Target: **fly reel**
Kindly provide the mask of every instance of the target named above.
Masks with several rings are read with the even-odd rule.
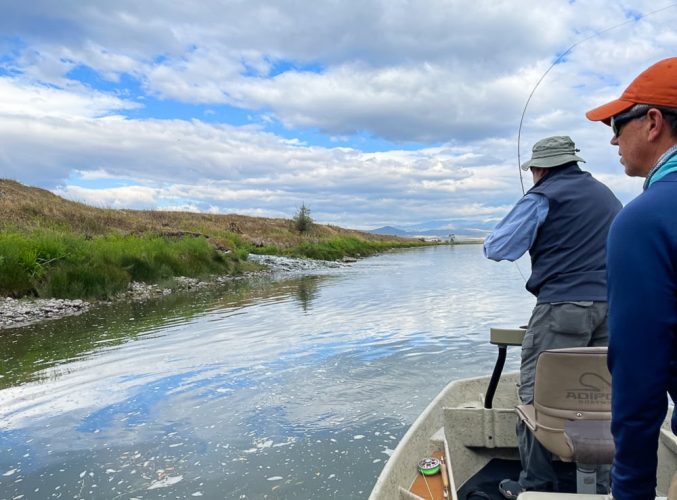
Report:
[[[439,459],[430,457],[432,458],[424,458],[418,462],[418,471],[422,474],[427,476],[436,474],[440,472],[441,465],[441,461]]]

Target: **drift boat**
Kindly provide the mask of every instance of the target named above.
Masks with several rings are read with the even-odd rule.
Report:
[[[541,355],[537,371],[533,406],[521,406],[517,396],[518,373],[502,374],[508,347],[521,345],[525,329],[491,328],[490,342],[498,347],[498,358],[491,376],[458,380],[448,384],[415,421],[400,442],[381,473],[370,495],[370,500],[434,500],[439,499],[468,500],[491,499],[504,500],[498,489],[498,483],[505,478],[517,479],[521,469],[515,429],[518,418],[522,418],[545,446],[556,451],[553,465],[558,476],[558,493],[524,492],[519,498],[525,500],[604,500],[610,496],[596,493],[594,469],[586,464],[609,463],[614,450],[609,429],[610,413],[610,376],[606,367],[606,348],[579,348],[548,351],[548,356]],[[672,476],[677,469],[677,440],[670,430],[671,408],[661,428],[658,454],[657,493],[667,497]],[[560,425],[546,413],[563,417],[565,424]],[[430,466],[439,465],[440,474],[430,470]],[[548,383],[547,370],[551,370],[555,370]],[[560,434],[569,436],[569,445]],[[582,405],[581,409],[573,408],[573,403]],[[563,402],[563,408],[554,408]]]

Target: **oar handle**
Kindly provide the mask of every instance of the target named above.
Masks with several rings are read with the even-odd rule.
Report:
[[[441,472],[442,476],[443,488],[445,495],[446,497],[446,495],[449,490],[449,480],[445,461],[444,456],[441,459]]]

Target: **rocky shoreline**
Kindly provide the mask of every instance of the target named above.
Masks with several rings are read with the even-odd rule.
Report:
[[[275,256],[250,254],[249,260],[265,266],[264,270],[236,276],[220,276],[208,281],[204,281],[193,278],[177,277],[173,288],[163,288],[158,285],[135,282],[131,283],[128,290],[118,295],[114,300],[145,300],[155,297],[165,296],[179,291],[198,290],[238,280],[247,279],[257,276],[282,276],[292,274],[301,274],[324,269],[342,267],[356,260],[347,259],[332,262],[309,259],[301,259]],[[16,299],[8,297],[0,300],[0,330],[4,329],[21,327],[43,321],[62,318],[68,316],[80,314],[88,310],[98,303],[83,300],[53,299]]]

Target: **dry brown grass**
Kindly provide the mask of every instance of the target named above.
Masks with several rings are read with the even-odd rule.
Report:
[[[72,232],[90,237],[117,232],[123,234],[168,234],[197,233],[218,238],[227,233],[237,234],[242,240],[258,246],[271,245],[283,248],[298,245],[305,242],[317,242],[337,236],[353,236],[369,241],[401,243],[408,241],[399,237],[377,235],[330,225],[315,224],[310,232],[301,234],[293,228],[293,222],[289,219],[263,218],[232,214],[222,215],[181,212],[122,210],[94,207],[84,204],[66,200],[44,189],[26,186],[12,180],[0,179],[0,230],[14,229],[29,231],[40,228],[46,228]]]

